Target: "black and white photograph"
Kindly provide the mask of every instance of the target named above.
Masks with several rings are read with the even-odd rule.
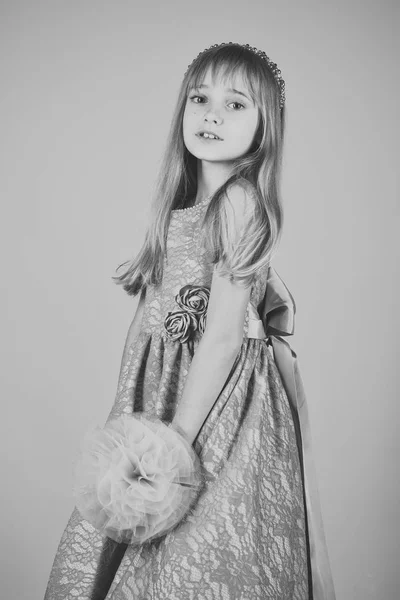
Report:
[[[2,488],[1,598],[14,600],[399,600],[399,567],[398,403],[400,215],[398,138],[400,6],[393,1],[283,2],[182,2],[0,0],[2,264]]]

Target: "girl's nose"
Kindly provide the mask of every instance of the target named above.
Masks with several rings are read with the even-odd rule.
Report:
[[[215,124],[220,124],[222,123],[222,119],[215,110],[210,109],[210,110],[207,111],[204,117],[205,121],[210,122],[217,123]]]

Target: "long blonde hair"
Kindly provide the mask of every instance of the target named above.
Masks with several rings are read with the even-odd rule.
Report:
[[[210,67],[212,78],[221,77],[223,82],[240,73],[254,102],[259,109],[260,117],[253,147],[243,156],[234,161],[231,174],[225,183],[216,190],[207,207],[202,224],[201,242],[212,265],[218,263],[219,273],[248,285],[252,282],[256,271],[270,263],[279,243],[283,222],[283,212],[280,196],[280,183],[285,123],[285,107],[279,107],[279,88],[267,63],[249,50],[236,43],[228,46],[212,47],[202,54],[191,64],[182,81],[151,205],[151,217],[142,248],[135,258],[118,266],[117,270],[128,263],[128,267],[122,275],[113,278],[116,284],[121,284],[127,293],[134,296],[145,286],[160,284],[163,274],[163,264],[171,210],[182,207],[186,198],[195,196],[197,191],[197,160],[187,149],[184,143],[182,122],[189,90],[201,84]],[[221,206],[231,184],[246,180],[254,191],[256,218],[252,219],[245,236],[246,244],[240,246],[235,256],[227,256],[224,250],[224,231],[226,224]]]

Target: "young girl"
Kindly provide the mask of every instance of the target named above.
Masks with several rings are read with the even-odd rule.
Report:
[[[152,217],[142,250],[116,280],[132,297],[140,293],[138,307],[126,340],[116,398],[108,420],[139,412],[167,424],[193,447],[204,471],[204,485],[192,510],[169,532],[141,545],[117,542],[100,532],[75,509],[62,536],[49,579],[45,600],[200,600],[335,599],[311,453],[307,407],[295,354],[281,336],[292,335],[295,306],[291,295],[270,264],[281,234],[283,218],[279,190],[285,116],[285,84],[275,63],[258,49],[230,42],[212,46],[199,54],[189,67],[183,79],[154,200]]]

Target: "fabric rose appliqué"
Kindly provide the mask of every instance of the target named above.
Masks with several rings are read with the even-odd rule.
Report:
[[[206,316],[210,292],[209,288],[205,286],[198,286],[189,284],[182,287],[179,292],[174,298],[180,309],[168,312],[164,322],[165,329],[170,339],[179,341],[182,343],[188,341],[191,337],[193,332],[197,330],[202,334],[204,333],[206,324]]]

